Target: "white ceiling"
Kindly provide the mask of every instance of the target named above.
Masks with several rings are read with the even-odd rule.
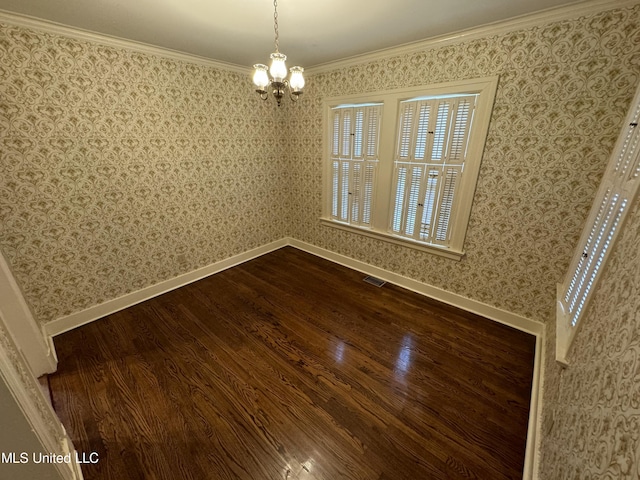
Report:
[[[132,40],[243,66],[250,66],[256,63],[268,63],[268,54],[274,50],[273,3],[269,0],[0,0],[0,9],[98,33]],[[288,56],[288,64],[309,67],[351,56],[423,39],[442,35],[558,6],[577,2],[571,0],[278,0],[280,50]]]

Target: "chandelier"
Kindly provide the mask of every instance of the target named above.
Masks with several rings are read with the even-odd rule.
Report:
[[[296,101],[301,94],[305,83],[303,75],[304,69],[298,65],[290,68],[291,77],[287,81],[286,55],[279,52],[279,38],[278,23],[277,0],[274,0],[274,20],[275,42],[275,52],[270,55],[271,60],[271,64],[269,68],[263,64],[255,64],[254,67],[253,81],[257,92],[264,101],[268,96],[268,88],[272,89],[273,96],[276,98],[277,104],[279,106],[287,88],[289,89],[289,94],[292,101]]]

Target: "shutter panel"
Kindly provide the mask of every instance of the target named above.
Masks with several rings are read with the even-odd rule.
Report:
[[[331,214],[334,218],[338,216],[339,190],[339,162],[335,160],[332,163],[332,189]]]
[[[365,169],[362,208],[362,223],[366,225],[370,225],[371,221],[372,198],[374,179],[376,164],[369,162],[367,162]]]
[[[400,120],[400,124],[398,158],[404,161],[410,161],[413,125],[414,121],[414,116],[416,106],[415,102],[403,103]]]
[[[449,117],[450,109],[450,104],[448,100],[444,100],[437,103],[437,114],[434,132],[434,136],[431,157],[431,161],[441,161],[444,156],[444,151],[446,136],[448,131],[450,116]]]
[[[423,171],[422,167],[416,166],[412,166],[410,170],[411,174],[410,176],[405,223],[404,234],[413,238],[415,230],[415,225],[418,214],[418,206],[420,195],[420,189],[422,182],[422,175]]]
[[[437,195],[439,189],[440,173],[440,169],[432,168],[428,170],[426,181],[426,187],[423,205],[423,211],[420,232],[420,239],[424,241],[430,241],[433,235],[432,232],[434,224],[434,217]]]
[[[450,226],[452,209],[454,202],[456,188],[460,172],[460,167],[449,167],[445,169],[441,200],[438,210],[437,227],[435,240],[437,243],[446,244],[450,237]]]
[[[629,201],[618,194],[611,195],[608,191],[600,207],[596,221],[591,231],[581,259],[572,279],[570,290],[565,297],[568,306],[572,326],[576,325],[604,258],[611,243],[612,238]]]
[[[354,147],[353,152],[353,158],[359,159],[363,157],[364,130],[364,108],[359,108],[355,110],[355,122],[353,134],[353,143]]]
[[[355,223],[360,223],[361,205],[361,168],[362,162],[354,162],[352,165],[351,186],[350,190],[351,212],[350,220]]]
[[[351,158],[352,150],[351,151],[352,141],[352,137],[351,132],[352,123],[353,109],[342,109],[342,120],[341,143],[341,149],[340,156],[343,158]]]
[[[348,221],[349,209],[349,176],[350,164],[347,162],[341,162],[341,172],[340,199],[340,220],[344,221]]]
[[[419,103],[418,125],[417,130],[414,159],[419,160],[425,160],[425,153],[427,149],[428,141],[429,124],[431,107],[430,103],[424,102]]]
[[[467,148],[472,117],[472,105],[468,98],[464,98],[459,100],[455,106],[455,110],[454,117],[452,121],[452,131],[450,135],[450,142],[446,157],[447,163],[459,163],[463,162],[466,156]]]
[[[340,119],[341,117],[340,110],[334,110],[333,117],[333,125],[331,141],[332,143],[331,151],[334,158],[339,156],[340,134]]]
[[[382,107],[378,106],[369,107],[368,111],[366,133],[366,158],[372,160],[377,160],[378,156],[379,133],[380,129],[380,119]]]
[[[621,149],[616,161],[616,165],[614,169],[614,175],[624,178],[636,178],[640,173],[640,157],[638,157],[638,161],[636,165],[631,165],[640,142],[640,130],[637,126],[640,116],[640,105],[637,105],[631,121],[626,128],[626,132]]]
[[[382,105],[368,105],[357,107],[339,107],[332,110],[333,120],[330,142],[332,158],[331,209],[332,218],[355,225],[370,225],[373,193],[378,161],[378,149],[380,122],[382,111]]]
[[[396,169],[396,184],[394,200],[394,206],[392,227],[392,231],[396,233],[400,233],[402,225],[402,221],[404,208],[404,200],[406,185],[407,167],[403,166],[398,166]]]

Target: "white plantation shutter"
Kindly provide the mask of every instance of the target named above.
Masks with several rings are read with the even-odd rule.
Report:
[[[395,177],[391,226],[391,232],[405,237],[445,247],[449,244],[457,190],[463,171],[477,95],[463,96],[401,102],[398,132],[398,143],[395,161]]]
[[[596,285],[614,241],[631,203],[637,195],[640,182],[640,130],[637,125],[640,118],[640,87],[632,104],[625,127],[619,137],[595,199],[581,239],[578,245],[564,282],[559,288],[558,333],[557,338],[558,358],[563,361],[575,333],[575,329],[585,312],[591,295]]]
[[[382,111],[382,105],[365,105],[350,107],[340,107],[332,109],[333,120],[331,137],[332,173],[331,183],[332,187],[331,215],[333,219],[353,225],[369,226],[371,222],[371,215],[378,160],[380,122]]]
[[[375,165],[367,161],[365,168],[363,190],[362,222],[364,225],[371,225],[371,217],[372,203],[375,169]]]

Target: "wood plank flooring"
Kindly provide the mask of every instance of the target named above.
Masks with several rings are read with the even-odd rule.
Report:
[[[534,337],[388,284],[379,289],[362,281],[365,275],[300,251],[287,247],[54,338],[59,358],[58,372],[50,377],[53,402],[79,453],[99,453],[99,463],[82,465],[86,480],[173,479],[313,480],[470,479],[494,480],[522,478],[535,343]]]

